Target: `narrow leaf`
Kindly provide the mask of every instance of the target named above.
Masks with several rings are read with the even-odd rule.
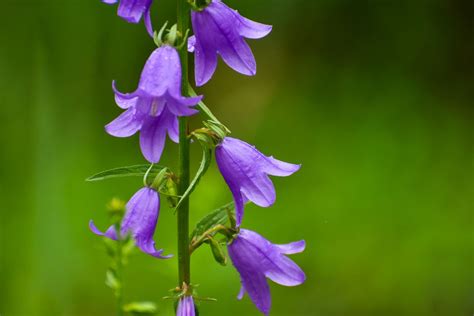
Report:
[[[234,202],[231,202],[209,214],[204,217],[197,223],[195,228],[191,235],[191,240],[196,237],[201,235],[208,230],[217,225],[224,225],[228,220],[228,212],[234,210]]]
[[[176,209],[178,209],[182,202],[194,191],[203,175],[205,174],[209,167],[211,163],[212,159],[212,149],[207,146],[204,144],[202,144],[203,154],[202,160],[198,170],[194,178],[185,192],[180,199],[176,206]]]
[[[155,314],[157,311],[157,307],[155,303],[151,302],[131,302],[133,303],[129,303],[122,307],[125,312],[131,313],[135,315],[148,315]]]
[[[112,178],[125,177],[143,177],[146,173],[150,166],[149,164],[145,164],[141,165],[136,165],[116,168],[100,172],[87,178],[86,181],[99,181],[108,179]],[[148,175],[148,178],[153,179],[161,170],[166,167],[158,165],[153,165],[153,166]]]

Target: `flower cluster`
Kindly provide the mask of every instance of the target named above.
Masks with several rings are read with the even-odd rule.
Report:
[[[196,86],[206,85],[216,71],[218,54],[229,67],[242,74],[252,76],[256,74],[256,62],[253,54],[245,39],[256,39],[264,37],[272,31],[271,26],[249,20],[219,0],[188,1],[192,8],[191,16],[193,36],[186,38],[182,29],[180,34],[171,28],[163,41],[162,34],[153,33],[150,16],[151,0],[101,0],[107,4],[118,3],[118,15],[130,23],[137,23],[144,18],[147,31],[154,37],[158,46],[146,61],[136,90],[131,93],[122,93],[112,84],[116,104],[125,111],[105,127],[107,133],[116,137],[129,137],[138,132],[141,151],[145,159],[152,164],[160,161],[165,146],[166,135],[177,144],[180,139],[178,124],[179,117],[191,116],[199,112],[202,96],[188,97],[188,89],[183,89],[183,80],[180,56],[178,52],[179,47],[185,44],[189,52],[194,53]],[[275,203],[276,195],[275,188],[269,176],[288,177],[300,169],[300,165],[288,163],[263,154],[254,147],[243,141],[228,136],[228,131],[220,122],[212,121],[217,130],[206,129],[213,140],[207,145],[215,149],[215,156],[218,167],[233,196],[235,208],[235,219],[229,214],[231,227],[227,227],[226,241],[230,258],[240,277],[242,287],[239,299],[246,293],[262,313],[269,314],[271,301],[268,279],[285,286],[301,285],[305,280],[305,274],[287,255],[302,252],[306,242],[301,241],[283,245],[273,244],[255,232],[242,228],[245,204],[250,201],[261,207],[270,207]],[[114,225],[102,233],[91,220],[90,228],[95,234],[115,240],[130,236],[140,250],[154,257],[163,259],[172,257],[163,255],[163,249],[157,250],[153,238],[158,220],[160,205],[159,184],[155,180],[151,186],[146,183],[127,203],[125,215],[118,230]],[[184,290],[178,295],[177,316],[195,316],[195,308],[191,284],[184,284]],[[183,42],[178,43],[177,37]]]

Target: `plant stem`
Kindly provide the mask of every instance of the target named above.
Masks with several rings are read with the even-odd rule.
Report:
[[[178,242],[178,254],[179,286],[181,287],[183,283],[190,285],[190,264],[189,241],[189,198],[186,198],[181,204],[177,210]],[[183,195],[189,186],[190,180],[190,142],[188,138],[188,122],[187,117],[179,117],[179,179],[178,194]],[[177,20],[178,32],[184,35],[189,27],[190,7],[186,0],[177,0]],[[181,61],[182,71],[182,89],[183,95],[188,96],[188,58],[187,45],[183,45],[179,52]]]
[[[122,251],[123,245],[123,241],[119,239],[117,242],[116,266],[116,276],[119,282],[119,286],[118,286],[116,294],[117,306],[117,316],[123,316],[123,266]]]

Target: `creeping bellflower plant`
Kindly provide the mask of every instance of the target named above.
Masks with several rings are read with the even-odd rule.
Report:
[[[192,12],[192,24],[195,35],[189,39],[188,50],[195,52],[195,78],[197,86],[202,86],[210,80],[216,69],[217,65],[217,55],[220,55],[226,64],[233,69],[238,72],[245,75],[252,76],[256,74],[256,62],[253,53],[244,38],[257,39],[264,37],[271,32],[272,26],[255,22],[242,16],[236,11],[230,8],[220,0],[212,0],[209,5],[200,10],[196,10]]]
[[[245,203],[249,201],[263,208],[271,207],[276,202],[276,192],[270,176],[286,177],[300,170],[300,165],[285,162],[263,154],[253,146],[230,135],[230,130],[215,116],[189,84],[188,51],[194,52],[195,76],[196,85],[201,86],[208,82],[216,71],[218,54],[226,64],[238,72],[250,76],[256,74],[256,61],[246,39],[262,38],[272,31],[271,26],[249,20],[219,0],[166,0],[177,2],[177,23],[168,29],[166,22],[159,32],[152,32],[150,14],[151,0],[102,0],[110,4],[119,2],[118,15],[129,22],[136,23],[144,17],[146,26],[157,47],[151,54],[143,68],[137,90],[131,93],[122,93],[112,84],[116,104],[125,111],[105,127],[106,133],[116,137],[129,137],[139,132],[140,151],[148,163],[112,169],[97,174],[87,179],[95,181],[118,177],[142,176],[144,185],[128,202],[122,219],[102,233],[90,220],[90,229],[97,235],[119,241],[115,266],[107,276],[107,285],[115,285],[118,310],[116,315],[123,316],[124,312],[148,314],[157,309],[146,303],[122,304],[122,293],[120,289],[122,253],[125,243],[132,243],[143,252],[157,258],[170,258],[163,255],[163,250],[155,248],[154,236],[160,210],[160,195],[164,196],[177,217],[177,245],[178,273],[177,284],[171,291],[172,295],[167,297],[175,302],[177,316],[198,316],[199,302],[215,299],[198,295],[196,285],[191,282],[190,256],[201,246],[208,245],[216,262],[221,265],[227,265],[228,257],[240,276],[241,290],[238,298],[242,299],[246,293],[262,314],[268,315],[271,307],[270,286],[267,279],[284,286],[301,285],[306,280],[305,272],[286,255],[303,252],[305,245],[304,240],[284,245],[274,244],[255,232],[242,228]],[[234,200],[203,217],[190,233],[189,227],[190,209],[189,200],[211,164],[213,155]],[[177,173],[167,166],[158,165],[165,147],[167,135],[178,147]],[[191,176],[190,145],[201,147],[203,155],[197,173]],[[190,131],[189,117],[198,113],[202,115],[202,126]]]

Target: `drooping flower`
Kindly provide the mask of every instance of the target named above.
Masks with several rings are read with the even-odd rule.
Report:
[[[145,26],[149,34],[153,37],[153,29],[151,24],[150,9],[153,0],[102,0],[103,3],[110,4],[115,4],[118,2],[120,2],[118,6],[118,16],[130,23],[139,23],[144,15]]]
[[[187,295],[180,298],[176,312],[176,316],[195,316],[195,308],[193,298],[192,296],[187,296]]]
[[[194,34],[189,40],[188,50],[195,52],[195,78],[197,86],[202,86],[210,80],[217,66],[217,54],[219,54],[227,65],[236,71],[245,75],[251,76],[256,74],[256,63],[252,52],[244,38],[255,39],[261,38],[269,34],[272,28],[271,26],[255,22],[240,15],[237,11],[230,8],[220,0],[213,0],[210,4],[200,11],[192,11],[192,22]]]
[[[302,252],[305,248],[305,240],[282,245],[273,244],[260,235],[250,230],[241,229],[238,235],[228,246],[228,252],[234,266],[240,275],[242,286],[237,299],[242,299],[246,292],[253,302],[260,311],[266,315],[268,315],[271,305],[271,296],[269,286],[265,278],[267,278],[281,285],[288,286],[296,286],[302,284],[306,278],[305,274],[300,267],[285,255],[293,254]]]
[[[236,208],[237,226],[239,226],[242,220],[244,209],[244,204],[248,199],[260,207],[270,207],[275,201],[276,195],[274,186],[268,175],[279,176],[289,176],[300,169],[300,165],[292,164],[281,161],[274,158],[265,156],[254,147],[240,140],[230,137],[226,137],[216,148],[216,159],[219,169],[231,191],[233,196]]]
[[[169,258],[172,256],[162,256],[163,249],[156,250],[153,238],[159,215],[160,201],[158,192],[151,188],[145,187],[137,192],[129,201],[126,206],[126,212],[120,226],[120,236],[118,236],[114,226],[109,227],[105,233],[98,230],[93,221],[90,221],[89,226],[93,233],[115,240],[127,236],[129,233],[134,240],[137,247],[144,252],[152,256],[163,259]]]
[[[157,163],[161,157],[167,132],[172,141],[178,142],[178,116],[189,116],[198,112],[192,107],[201,100],[202,96],[186,98],[181,94],[181,66],[178,53],[175,48],[168,45],[163,45],[155,50],[147,61],[142,72],[138,88],[134,93],[124,94],[118,91],[113,82],[113,88],[115,92],[115,98],[117,105],[126,111],[106,126],[106,130],[110,135],[118,137],[128,137],[140,130],[140,144],[143,155],[150,163]]]

